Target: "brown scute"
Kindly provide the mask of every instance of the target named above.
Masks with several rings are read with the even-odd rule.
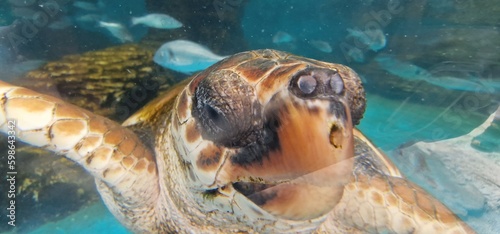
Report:
[[[93,148],[98,145],[101,139],[101,137],[97,136],[87,136],[78,143],[75,147],[76,150],[80,150],[82,148]],[[84,154],[90,153],[88,152],[84,152]]]
[[[201,151],[196,163],[198,167],[199,168],[203,170],[214,170],[218,168],[222,154],[222,152],[219,147],[216,146],[210,143],[207,147],[202,150]]]
[[[107,132],[104,137],[104,142],[111,145],[118,145],[123,139],[124,135],[124,131],[118,128],[114,129],[113,129]]]
[[[11,99],[18,97],[22,98],[31,97],[40,98],[40,100],[45,100],[50,102],[57,103],[57,104],[62,103],[62,101],[54,97],[48,95],[44,95],[42,96],[38,93],[28,89],[24,88],[17,88],[7,94],[8,98]]]
[[[149,159],[151,159],[152,155],[150,155],[148,151],[143,147],[135,147],[134,151],[132,153],[136,158],[140,158],[145,157]]]
[[[296,73],[298,71],[304,68],[306,66],[303,64],[295,64],[288,66],[278,66],[264,79],[257,85],[257,89],[260,94],[259,98],[261,102],[266,102],[270,95],[272,95],[281,87],[286,87],[289,82],[289,77]]]
[[[128,155],[132,153],[136,146],[136,141],[135,141],[132,139],[127,138],[122,141],[118,147],[118,150],[122,152],[123,154]]]
[[[81,130],[85,128],[86,126],[85,122],[77,119],[78,120],[60,120],[54,123],[51,127],[51,134],[57,134],[58,137],[68,136],[72,136],[76,134],[79,134]]]
[[[106,161],[108,157],[112,155],[113,151],[111,148],[107,147],[98,147],[93,153],[94,157],[94,161],[96,159],[101,161]]]
[[[179,98],[178,103],[176,108],[178,117],[178,119],[183,120],[187,118],[189,109],[188,104],[189,101],[187,96],[186,91],[183,91]]]
[[[258,81],[263,78],[264,75],[277,66],[277,62],[275,61],[270,60],[266,59],[262,59],[258,58],[260,59],[249,60],[251,61],[241,64],[236,67],[235,71],[241,73],[243,77],[247,79],[248,83],[254,83]]]
[[[152,174],[156,172],[156,167],[154,163],[150,163],[147,168],[148,172]]]
[[[415,205],[416,203],[416,199],[415,190],[412,189],[406,186],[408,185],[400,183],[399,183],[393,185],[393,192],[398,196],[406,203],[410,205]]]
[[[117,161],[118,162],[122,160],[122,158],[126,156],[127,155],[125,155],[119,151],[115,150],[114,151],[111,158],[113,161]]]
[[[424,211],[424,212],[433,217],[435,217],[435,208],[433,203],[431,199],[425,192],[421,191],[417,191],[416,195],[418,207]]]
[[[56,109],[55,110],[55,116],[57,116],[59,118],[78,118],[83,119],[88,117],[80,110],[68,105],[57,105]]]
[[[122,159],[122,163],[125,168],[129,168],[133,166],[132,165],[135,163],[135,159],[133,158],[134,157],[128,156]]]
[[[384,199],[382,195],[378,192],[374,191],[371,191],[371,195],[370,193],[371,199],[375,204],[382,205],[384,204]]]
[[[34,99],[19,99],[15,98],[17,99],[11,99],[8,101],[8,105],[16,108],[23,109],[27,112],[31,113],[36,112],[44,112],[53,108],[54,108],[54,104],[42,100]]]
[[[147,167],[147,160],[143,158],[144,159],[139,160],[136,164],[133,169],[136,172],[140,172],[144,171]]]
[[[263,58],[275,60],[282,59],[288,56],[289,56],[289,54],[284,52],[275,50],[267,49],[263,49],[261,50],[257,50],[252,52],[256,54]]]
[[[295,64],[286,65],[282,65],[276,66],[276,68],[270,73],[268,77],[273,78],[273,79],[267,79],[266,78],[267,82],[271,82],[268,80],[273,80],[276,77],[289,77],[291,76],[301,68],[305,67],[304,66],[303,64],[299,64],[295,63]]]
[[[191,121],[186,124],[186,140],[190,143],[192,143],[199,139],[201,136],[201,135],[196,126],[196,123],[193,121]]]
[[[88,121],[89,131],[95,133],[100,133],[100,134],[104,133],[109,130],[109,125],[105,124],[107,123],[103,121],[101,121],[101,119],[96,118],[92,118]]]
[[[392,193],[388,193],[385,195],[385,199],[390,207],[391,206],[397,207],[398,203],[398,201],[396,197]]]
[[[280,65],[281,66],[287,66],[295,64],[303,64],[300,60],[292,59],[291,59],[287,57],[288,58],[283,58],[278,60],[278,62]]]
[[[437,219],[444,223],[450,223],[457,222],[458,218],[455,214],[454,214],[446,207],[441,203],[440,202],[436,202],[435,206]]]
[[[363,179],[368,182],[369,181],[371,187],[373,187],[377,188],[382,191],[390,191],[391,189],[391,188],[387,180],[384,179],[379,177],[376,177],[368,179],[366,176],[362,176]]]
[[[231,56],[231,58],[230,58],[219,65],[218,69],[226,69],[231,68],[240,64],[253,58],[253,54],[252,53],[244,52],[245,53],[241,53]]]
[[[302,57],[297,57],[293,56],[292,58],[296,58],[297,59],[308,63],[319,67],[326,67],[328,63],[323,62],[321,61],[308,58]]]

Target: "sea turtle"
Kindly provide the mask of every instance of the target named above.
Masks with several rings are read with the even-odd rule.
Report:
[[[354,127],[362,118],[365,107],[364,91],[357,74],[346,66],[318,61],[273,50],[256,50],[233,55],[174,87],[166,94],[151,102],[121,125],[55,98],[1,82],[0,128],[9,135],[15,127],[16,137],[30,144],[49,149],[78,163],[94,176],[101,196],[110,211],[127,227],[136,233],[277,233],[296,232],[341,233],[365,232],[410,233],[474,233],[471,229],[443,205],[420,188],[405,179],[391,161]]]

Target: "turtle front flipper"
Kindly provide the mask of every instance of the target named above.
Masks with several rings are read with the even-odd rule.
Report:
[[[337,230],[348,233],[358,232],[365,233],[474,233],[474,231],[469,227],[444,205],[421,188],[407,180],[387,156],[370,142],[371,141],[357,129],[353,129],[355,141],[355,161],[352,180],[344,187],[343,196],[330,214],[321,229],[326,231]]]
[[[351,183],[345,186],[343,197],[329,216],[329,222],[325,222],[326,225],[321,228],[324,230],[330,230],[334,228],[326,226],[336,224],[341,226],[349,233],[358,232],[367,233],[474,233],[474,231],[469,227],[445,206],[422,189],[416,185],[402,178],[380,175],[372,177],[364,175],[356,175]]]
[[[40,94],[24,88],[11,85],[0,81],[0,128],[2,132],[15,131],[16,138],[29,144],[48,149],[64,156],[78,163],[94,176],[101,195],[107,206],[123,224],[129,224],[129,228],[137,231],[146,230],[153,230],[149,225],[154,224],[145,218],[155,215],[156,202],[159,192],[159,187],[156,164],[153,154],[138,138],[133,132],[106,118],[99,116],[50,96]]]

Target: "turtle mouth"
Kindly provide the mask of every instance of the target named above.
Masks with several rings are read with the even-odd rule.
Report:
[[[235,191],[242,195],[251,202],[273,215],[290,220],[307,220],[320,217],[331,211],[342,195],[343,187],[350,176],[350,172],[353,164],[352,155],[350,148],[350,134],[345,134],[351,129],[346,127],[342,121],[336,120],[329,123],[329,131],[324,131],[324,125],[315,129],[308,129],[316,135],[299,134],[306,137],[301,139],[301,145],[296,142],[297,138],[292,138],[278,130],[279,139],[288,139],[292,142],[280,141],[280,147],[259,163],[237,168],[234,174],[239,174],[231,184]],[[312,138],[318,141],[311,143]],[[322,150],[316,150],[322,147]]]
[[[273,199],[276,195],[276,193],[274,193],[264,192],[271,188],[277,185],[275,184],[267,184],[252,182],[236,182],[232,184],[234,189],[246,197],[255,204],[260,206],[265,204],[267,200]]]

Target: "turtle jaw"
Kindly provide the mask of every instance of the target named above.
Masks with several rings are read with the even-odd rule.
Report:
[[[217,183],[232,187],[251,202],[267,212],[278,217],[290,220],[308,220],[320,217],[332,210],[342,196],[343,187],[350,178],[353,162],[353,150],[352,127],[348,110],[330,112],[331,107],[317,108],[306,104],[286,103],[282,109],[273,112],[278,114],[277,118],[280,123],[273,132],[278,142],[269,142],[264,150],[258,151],[258,147],[248,151],[262,153],[260,160],[252,161],[243,161],[238,158],[242,156],[249,157],[248,153],[244,149],[231,156],[222,167],[217,177]],[[344,108],[349,108],[345,105],[340,105]],[[259,157],[255,155],[249,158]],[[345,112],[349,116],[344,116]]]

